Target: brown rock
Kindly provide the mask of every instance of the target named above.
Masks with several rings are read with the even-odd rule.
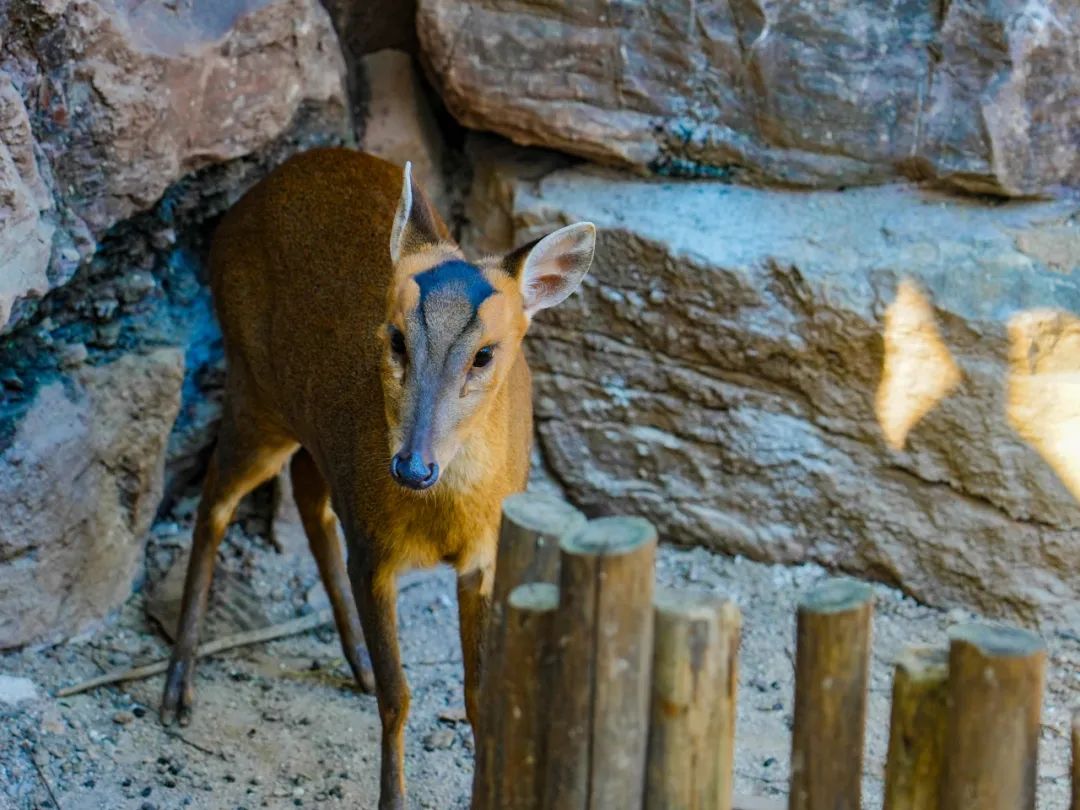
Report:
[[[1075,233],[1076,205],[1065,202],[988,206],[939,198],[901,187],[797,194],[701,182],[663,183],[595,170],[562,170],[538,179],[481,186],[508,189],[491,207],[510,211],[518,244],[571,220],[590,219],[600,228],[597,256],[580,294],[538,318],[528,343],[534,374],[538,430],[548,464],[569,495],[588,511],[642,514],[662,529],[665,538],[772,561],[810,560],[895,582],[928,603],[969,605],[993,614],[1066,621],[1080,620],[1075,574],[1080,566],[1080,512],[1070,488],[1080,475],[1063,444],[1075,430],[1077,409],[1067,393],[1080,377],[1076,319],[1060,312],[1080,308],[1076,261],[1067,273],[1018,248],[1017,234]],[[895,384],[931,346],[947,383],[931,390],[916,379],[911,410],[896,411],[903,386]],[[879,394],[886,365],[894,372],[883,411]],[[901,327],[882,337],[888,320],[915,325],[908,342]]]
[[[823,0],[795,3],[730,2],[697,4],[668,0],[616,5],[600,0],[555,5],[537,0],[419,0],[418,31],[430,73],[452,112],[469,127],[493,130],[522,144],[554,147],[597,160],[674,175],[733,176],[775,183],[829,187],[881,182],[897,176],[935,177],[959,189],[1013,196],[1040,194],[1060,184],[1080,184],[1080,63],[1080,7],[1068,0],[984,4],[961,0],[943,5],[929,0],[897,0],[887,3]]]
[[[226,4],[119,4],[109,0],[82,2],[23,0],[0,13],[0,135],[0,217],[14,225],[0,231],[0,327],[6,322],[12,302],[66,281],[100,235],[117,222],[151,206],[171,183],[196,169],[257,151],[284,131],[304,105],[336,109],[342,133],[345,129],[344,66],[329,19],[317,0],[247,0]]]
[[[0,458],[0,511],[6,516],[0,529],[0,649],[28,643],[54,642],[90,629],[129,595],[141,553],[142,541],[158,506],[165,443],[178,409],[184,358],[179,350],[165,349],[146,355],[130,355],[107,365],[83,368],[72,377],[43,387]]]
[[[42,217],[52,206],[52,201],[39,173],[33,152],[33,139],[25,105],[8,76],[0,74],[0,326],[7,323],[13,305],[18,298],[28,295],[40,296],[49,288],[47,273],[52,247],[53,225]]]
[[[932,162],[935,172],[961,188],[979,193],[1018,195],[1036,194],[1060,184],[1080,185],[1080,5],[1072,0],[1044,0],[987,4],[973,0],[950,1],[937,40],[941,60],[933,68],[919,153]]]

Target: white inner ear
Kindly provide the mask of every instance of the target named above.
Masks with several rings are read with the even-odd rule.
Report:
[[[564,227],[541,239],[527,255],[521,273],[521,285],[526,315],[531,318],[537,311],[555,306],[567,298],[580,284],[582,279],[589,269],[594,254],[596,229],[592,223],[584,222]]]
[[[407,161],[404,168],[402,191],[393,223],[390,240],[390,253],[392,262],[396,264],[401,257],[405,229],[411,213],[413,203],[411,171],[411,161]]]

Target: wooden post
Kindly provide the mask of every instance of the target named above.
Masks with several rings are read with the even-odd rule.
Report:
[[[867,584],[845,579],[831,580],[810,592],[801,602],[798,613],[794,725],[789,810],[860,810],[861,785],[873,598],[872,588]]]
[[[736,605],[706,592],[660,590],[655,600],[655,629],[651,713],[644,810],[732,810],[733,769],[738,655],[741,632],[741,615]]]
[[[941,808],[978,808],[982,810],[1034,810],[1035,806],[1040,715],[1046,654],[1044,643],[1037,635],[1017,628],[966,623],[950,630],[949,691],[950,706],[947,733],[947,748]]]
[[[557,582],[559,560],[559,539],[566,533],[584,525],[586,519],[577,509],[558,499],[533,493],[522,493],[509,496],[503,501],[501,522],[491,609],[485,639],[481,687],[483,698],[483,716],[480,729],[474,729],[475,761],[471,810],[499,810],[496,800],[498,776],[497,750],[492,742],[501,736],[498,726],[505,714],[501,703],[503,695],[497,687],[496,675],[502,671],[502,652],[505,633],[505,605],[509,593],[519,585],[534,582]]]
[[[520,585],[535,582],[557,583],[559,567],[559,540],[565,535],[583,526],[587,520],[581,512],[566,502],[550,496],[527,492],[509,496],[504,500],[493,592],[493,612],[502,608],[510,592]]]
[[[552,622],[559,598],[558,587],[545,583],[533,583],[516,587],[507,598],[503,665],[497,688],[502,695],[503,717],[498,726],[499,735],[495,740],[497,792],[495,806],[500,810],[539,810],[542,806],[546,722],[549,704],[548,696],[549,672],[553,660],[550,647]]]
[[[1072,793],[1071,810],[1080,810],[1080,709],[1073,714],[1071,729],[1072,751]]]
[[[945,750],[945,740],[948,712],[948,652],[945,648],[907,647],[896,662],[893,688],[889,743],[886,769],[884,810],[939,810],[939,797]]]
[[[648,723],[650,675],[653,645],[653,590],[656,532],[649,522],[638,518],[611,517],[595,520],[561,540],[560,603],[554,618],[555,664],[553,668],[552,696],[548,706],[549,729],[544,801],[545,810],[633,810],[642,806]]]

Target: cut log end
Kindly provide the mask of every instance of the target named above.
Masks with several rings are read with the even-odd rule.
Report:
[[[949,651],[944,647],[923,646],[913,645],[904,649],[897,658],[896,667],[904,673],[910,683],[938,683],[946,678],[948,673]]]
[[[800,602],[800,611],[817,614],[827,614],[840,613],[859,608],[873,600],[873,588],[869,584],[850,579],[834,579],[826,582],[807,593]]]
[[[984,656],[997,658],[1026,657],[1045,651],[1045,643],[1037,634],[1020,628],[998,625],[972,623],[957,625],[949,630],[949,641],[971,645]]]
[[[738,621],[739,609],[722,595],[698,589],[657,588],[654,598],[654,605],[659,617],[668,617],[689,620],[710,620],[717,616],[727,619],[733,618]]]
[[[522,528],[539,535],[558,537],[585,524],[586,518],[579,510],[564,501],[547,495],[526,492],[509,495],[502,504],[504,518]]]
[[[565,553],[604,556],[614,556],[630,553],[645,546],[655,544],[657,537],[655,528],[645,519],[634,517],[606,517],[591,521],[582,527],[564,536],[560,544]]]

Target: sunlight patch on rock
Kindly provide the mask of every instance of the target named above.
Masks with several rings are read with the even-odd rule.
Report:
[[[914,282],[905,279],[899,285],[895,299],[886,312],[884,334],[885,357],[881,383],[877,392],[875,407],[878,420],[887,442],[894,450],[903,449],[908,435],[915,425],[955,388],[961,378],[959,368],[942,339],[934,316],[933,307]]]

